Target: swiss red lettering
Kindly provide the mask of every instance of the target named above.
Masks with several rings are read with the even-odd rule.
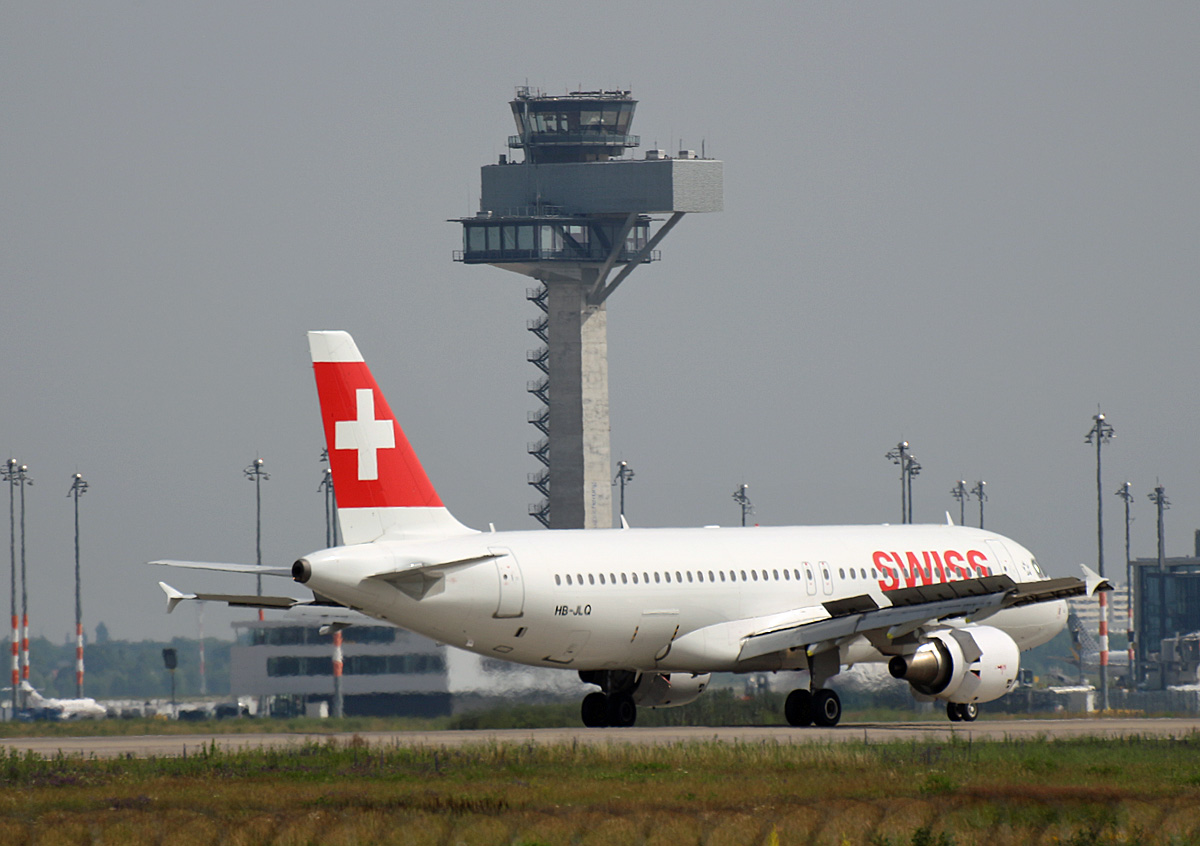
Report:
[[[986,554],[978,550],[969,550],[966,555],[968,562],[978,575],[983,576],[987,576],[991,575],[991,569],[984,563],[987,559]]]
[[[882,551],[876,551],[872,557],[873,562],[880,574],[878,584],[881,590],[886,591],[897,589],[900,583],[898,574],[888,554]]]
[[[941,552],[935,550],[888,552],[877,550],[872,555],[872,561],[879,574],[878,585],[881,590],[890,591],[903,587],[913,587],[988,576],[993,573],[987,562],[987,554],[978,550],[969,550],[965,555],[957,550],[948,550]]]
[[[948,580],[947,575],[942,565],[941,559],[936,551],[931,551],[927,552],[923,552],[923,557],[925,558],[927,569],[933,571],[935,564],[939,581],[944,583]],[[933,564],[930,564],[930,559],[932,559]]]
[[[964,558],[961,553],[953,550],[947,550],[943,555],[946,569],[950,574],[951,579],[957,578],[960,579],[970,578],[968,571],[963,567]]]
[[[906,556],[910,572],[909,587],[914,586],[919,578],[922,584],[934,584],[932,569],[929,564],[927,555],[924,560],[924,569],[922,566],[922,562],[915,552],[907,551]]]

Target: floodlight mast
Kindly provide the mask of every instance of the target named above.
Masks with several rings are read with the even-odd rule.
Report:
[[[1126,598],[1127,608],[1127,646],[1129,673],[1129,689],[1135,690],[1139,676],[1136,665],[1135,634],[1133,614],[1134,605],[1133,600],[1132,571],[1130,544],[1130,532],[1132,519],[1130,512],[1132,499],[1131,482],[1127,481],[1114,493],[1124,501],[1125,521]]]
[[[960,519],[959,526],[965,525],[965,502],[970,498],[970,493],[966,486],[966,481],[960,479],[951,490],[951,496],[960,502]]]
[[[736,503],[740,506],[741,512],[741,526],[745,527],[747,523],[747,516],[754,514],[754,507],[747,493],[748,485],[742,483],[734,492],[732,497]]]
[[[913,523],[913,500],[912,481],[915,476],[919,474],[922,468],[913,455],[910,452],[906,466],[907,486],[907,505],[908,509],[907,520],[908,525]]]
[[[334,487],[331,469],[327,466],[324,470],[322,480],[317,490],[323,493],[324,499],[326,530],[326,548],[331,548],[339,545],[337,525],[337,517],[336,494]],[[328,464],[328,449],[322,449],[320,462]]]
[[[625,460],[618,461],[618,470],[613,482],[614,485],[619,485],[619,513],[621,520],[621,526],[625,526],[625,486],[634,479],[635,473]]]
[[[75,599],[76,647],[76,698],[83,698],[84,660],[84,649],[81,602],[80,553],[79,498],[88,491],[89,486],[80,473],[75,473],[67,496],[74,498],[74,503]]]
[[[901,484],[901,523],[906,525],[909,521],[908,492],[908,472],[909,458],[908,453],[909,445],[908,441],[900,441],[896,447],[886,453],[885,457],[901,468],[900,480]]]
[[[256,493],[256,565],[261,566],[262,562],[261,541],[261,481],[269,480],[270,476],[263,470],[264,462],[262,458],[257,458],[242,471],[248,480],[254,481]],[[262,576],[260,572],[256,576],[258,597],[262,595]],[[264,619],[263,609],[259,608],[258,613],[259,622]]]
[[[1101,454],[1102,446],[1110,442],[1115,434],[1113,427],[1107,421],[1104,414],[1099,410],[1093,417],[1094,424],[1087,434],[1085,440],[1087,444],[1094,444],[1096,449],[1097,519],[1098,567],[1097,572],[1102,579],[1105,575],[1103,539],[1103,499]],[[1110,710],[1108,683],[1108,665],[1109,657],[1107,591],[1097,591],[1099,608],[1100,664],[1101,708],[1104,712]]]
[[[28,466],[23,464],[16,469],[17,484],[20,490],[19,502],[20,508],[20,567],[22,612],[21,613],[21,680],[28,682],[30,677],[29,629],[28,616],[27,585],[26,551],[25,487],[33,484],[33,480],[28,475]]]
[[[1157,562],[1159,575],[1158,584],[1158,599],[1160,612],[1158,616],[1158,628],[1156,634],[1161,649],[1161,640],[1166,634],[1165,622],[1166,596],[1166,577],[1167,571],[1165,551],[1164,512],[1169,509],[1170,503],[1165,493],[1165,487],[1156,481],[1156,486],[1147,497],[1155,504],[1157,511]],[[1144,662],[1148,644],[1138,643],[1140,657]]]
[[[11,457],[5,464],[2,478],[9,484],[10,500],[10,597],[11,619],[11,681],[12,705],[14,716],[19,706],[19,686],[20,676],[19,653],[19,621],[16,602],[17,590],[17,573],[15,543],[16,534],[15,527],[15,488],[17,484],[17,472],[18,462]]]
[[[518,134],[508,137],[509,150],[522,152],[523,162],[508,154],[481,169],[480,210],[472,217],[460,218],[464,243],[453,259],[468,264],[487,264],[531,277],[540,283],[526,295],[543,313],[527,325],[543,345],[529,352],[526,358],[543,372],[526,387],[545,407],[529,414],[529,422],[540,430],[539,440],[528,445],[528,452],[545,466],[527,480],[545,499],[530,505],[529,514],[548,528],[609,528],[614,524],[607,357],[607,300],[635,269],[659,259],[657,247],[685,214],[722,210],[722,163],[682,149],[676,157],[654,149],[638,160],[623,157],[641,143],[630,131],[637,102],[628,90],[578,91],[563,95],[547,95],[522,85],[510,105]]]
[[[985,488],[987,483],[980,479],[971,490],[970,493],[976,497],[979,503],[979,528],[984,529],[984,503],[988,498]]]

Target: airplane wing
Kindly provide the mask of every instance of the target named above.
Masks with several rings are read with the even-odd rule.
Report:
[[[267,575],[292,577],[292,567],[276,567],[265,565],[259,565],[235,563],[204,562],[176,560],[157,560],[148,562],[152,565],[175,567],[188,569],[240,573],[255,575]]]
[[[867,594],[822,603],[830,616],[819,620],[755,632],[744,638],[738,659],[743,661],[777,652],[804,647],[811,654],[822,651],[820,644],[830,644],[860,635],[884,643],[906,636],[931,623],[958,617],[979,621],[1005,608],[1089,594],[1099,590],[1110,590],[1112,586],[1084,567],[1086,579],[1063,578],[1018,584],[1006,574],[888,591],[889,606],[881,607]]]

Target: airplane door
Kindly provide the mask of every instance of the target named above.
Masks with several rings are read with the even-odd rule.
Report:
[[[813,567],[810,563],[804,562],[803,566],[804,568],[805,584],[808,595],[815,596],[817,591],[817,584]]]
[[[525,592],[521,573],[518,563],[509,550],[500,548],[489,548],[490,552],[498,556],[495,561],[499,582],[498,605],[493,617],[498,618],[522,617]]]
[[[989,558],[996,564],[993,574],[1005,573],[1018,579],[1020,578],[1013,564],[1013,560],[1009,554],[1007,549],[999,540],[988,540],[985,541],[990,553]]]
[[[833,586],[831,574],[831,568],[828,562],[821,561],[818,565],[820,571],[822,586],[824,594],[829,595],[833,595]]]

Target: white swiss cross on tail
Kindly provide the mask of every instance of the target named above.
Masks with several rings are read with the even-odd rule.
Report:
[[[378,471],[377,449],[395,449],[395,434],[394,421],[390,419],[376,419],[374,390],[368,388],[355,390],[357,418],[353,420],[338,420],[335,426],[335,450],[356,450],[358,455],[357,468],[357,477],[359,481],[375,480],[379,478]]]

